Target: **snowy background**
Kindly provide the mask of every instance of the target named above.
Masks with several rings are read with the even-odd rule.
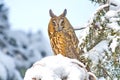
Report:
[[[78,0],[74,1],[64,0],[57,0],[59,1],[54,0],[50,1],[51,0],[42,0],[44,1],[37,0],[33,1],[35,0],[5,0],[3,1],[6,2],[7,7],[8,5],[9,11],[9,18],[10,24],[12,29],[17,30],[15,29],[20,30],[22,30],[28,32],[30,31],[35,32],[39,30],[43,31],[45,36],[46,37],[48,38],[47,30],[50,17],[49,14],[49,9],[52,9],[53,11],[56,15],[60,15],[66,7],[67,11],[67,17],[71,23],[74,27],[82,26],[83,24],[87,22],[91,15],[95,10],[97,5],[94,5],[90,2],[92,1],[86,0],[80,0],[82,1]]]
[[[81,35],[81,31],[77,31],[76,32],[78,36],[80,42],[79,44],[80,48],[84,53],[81,57],[82,60],[85,65],[85,66],[89,66],[89,70],[95,74],[99,79],[100,80],[119,80],[120,78],[120,24],[120,1],[118,0],[90,0],[92,1],[86,0],[81,0],[74,1],[62,0],[58,1],[54,0],[50,1],[46,0],[42,1],[42,2],[38,0],[32,1],[34,0],[18,0],[20,1],[12,0],[0,0],[0,55],[0,80],[22,80],[24,76],[26,69],[27,69],[32,66],[32,64],[38,60],[42,59],[42,58],[53,54],[51,49],[50,46],[48,37],[47,30],[49,19],[49,9],[53,10],[55,14],[60,15],[66,7],[68,14],[67,12],[67,17],[71,23],[74,27],[75,28],[82,27],[86,27],[86,28],[82,30],[83,35]],[[93,2],[95,3],[90,3]]]
[[[70,22],[77,27],[78,25],[80,28],[81,23],[83,23],[87,22],[87,18],[90,17],[90,13],[95,10],[95,6],[90,3],[92,2],[88,1],[87,0],[87,5],[83,5],[86,4],[86,1],[81,1],[77,0],[76,2],[74,1],[67,1],[62,0],[58,1],[54,0],[51,1],[47,0],[42,1],[38,0],[33,1],[33,0],[8,0],[0,0],[0,55],[1,53],[0,60],[0,73],[4,73],[2,74],[0,74],[0,80],[22,80],[22,78],[24,75],[25,70],[31,66],[34,62],[41,59],[46,56],[52,55],[53,54],[51,49],[48,37],[47,29],[50,17],[49,16],[49,9],[52,9],[56,15],[58,15],[62,13],[65,8],[66,8],[68,13],[67,16],[70,20]],[[81,16],[85,14],[83,13],[89,13],[84,16]],[[84,12],[83,8],[83,6],[86,10]],[[62,7],[61,5],[62,3]],[[79,21],[78,19],[79,17]]]

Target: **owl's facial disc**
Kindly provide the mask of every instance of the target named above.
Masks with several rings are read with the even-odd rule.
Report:
[[[55,29],[55,31],[62,31],[64,27],[64,19],[57,19],[52,21],[53,23],[53,25]]]

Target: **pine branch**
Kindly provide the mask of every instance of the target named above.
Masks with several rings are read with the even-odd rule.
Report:
[[[105,74],[111,78],[111,80],[113,80],[113,79],[104,67],[100,64],[99,63],[99,67],[105,72]]]
[[[99,7],[98,8],[93,14],[90,20],[89,19],[89,24],[88,25],[92,24],[93,22],[94,24],[94,19],[98,13],[99,13],[104,10],[107,11],[109,10],[109,4],[104,4],[106,5],[103,5]]]
[[[86,28],[87,27],[82,27],[80,28],[74,28],[75,32],[77,30],[81,30]]]

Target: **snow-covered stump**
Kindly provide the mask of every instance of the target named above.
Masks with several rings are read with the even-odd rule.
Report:
[[[25,74],[24,80],[97,80],[96,76],[90,72],[87,71],[83,63],[82,63],[75,59],[71,59],[63,56],[59,54],[60,55],[46,57],[41,60],[34,63],[32,67],[27,70]]]

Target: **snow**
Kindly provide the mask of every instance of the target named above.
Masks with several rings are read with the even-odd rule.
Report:
[[[96,16],[98,12],[109,6],[109,4],[107,4],[99,6],[96,10],[91,16],[92,16],[89,21],[88,26],[92,24],[90,23],[93,23],[93,21]]]
[[[60,80],[64,78],[67,78],[67,80],[89,80],[89,77],[90,71],[89,74],[85,68],[84,64],[74,59],[71,59],[63,56],[59,54],[60,55],[46,57],[41,60],[34,63],[32,67],[27,70],[25,75],[24,80],[32,80],[32,78],[34,78],[44,80]],[[96,79],[95,75],[94,78]]]
[[[22,80],[21,74],[20,71],[21,69],[28,68],[36,61],[39,60],[44,57],[49,56],[53,53],[50,52],[50,48],[47,46],[49,46],[47,42],[42,34],[39,34],[39,32],[35,34],[29,35],[26,33],[22,31],[15,31],[8,29],[4,29],[0,32],[2,32],[2,34],[0,34],[0,45],[1,43],[0,50],[1,51],[0,54],[1,54],[0,59],[0,68],[3,70],[0,70],[0,71],[4,73],[5,74],[0,74],[0,78],[3,80],[7,80],[7,78],[11,79],[15,78],[15,80]],[[8,77],[8,73],[9,75],[11,77]],[[10,71],[5,71],[8,70]],[[15,75],[17,76],[14,76]]]
[[[28,69],[25,75],[24,80],[30,80],[33,78],[40,78],[43,80],[60,80],[64,78],[67,78],[67,80],[80,80],[78,79],[84,80],[86,77],[87,79],[92,75],[95,79],[95,75],[85,69],[86,67],[84,64],[74,59],[70,59],[66,57],[61,56],[63,55],[50,56],[52,53],[50,47],[49,49],[50,45],[46,40],[46,39],[42,33],[43,32],[39,31],[36,33],[26,33],[23,31],[15,31],[11,30],[9,24],[8,20],[5,21],[2,16],[7,14],[7,8],[2,8],[3,12],[0,11],[0,79],[5,80],[9,79],[14,80],[22,80],[21,73],[20,71],[23,69]],[[119,48],[120,41],[119,33],[120,29],[120,25],[118,23],[120,20],[120,1],[118,0],[110,0],[109,4],[101,5],[94,13],[89,21],[85,26],[87,27],[81,31],[80,33],[79,43],[80,48],[84,51],[84,56],[92,60],[92,64],[91,68],[92,72],[95,72],[97,65],[101,59],[102,66],[109,71],[110,75],[114,74],[115,75],[119,73],[119,69],[120,68],[116,68],[112,65],[114,62],[114,60],[120,62],[120,58],[118,54],[116,54],[113,58],[111,58],[113,54],[112,53],[119,53],[119,50],[116,52],[116,48]],[[101,28],[98,29],[102,30],[104,26],[101,26],[102,23],[106,23],[105,27],[106,31],[105,31],[107,36],[88,51],[87,49],[90,45],[89,46],[90,43],[87,45],[86,37],[90,34],[90,28],[94,26],[92,24],[98,15],[97,13],[104,8],[109,6],[110,5],[110,10],[105,13],[106,14],[102,16],[100,21],[98,21],[94,24]],[[102,76],[98,78],[100,79],[98,80],[106,80],[106,78]],[[96,32],[98,31],[96,29],[95,36],[95,37],[98,36],[100,31]],[[92,40],[93,44],[94,43],[96,41]],[[117,80],[117,77],[112,79]],[[115,69],[118,69],[116,72],[115,73]],[[32,68],[30,66],[33,64]],[[112,3],[114,4],[116,5],[112,5]],[[108,80],[111,78],[107,78]],[[92,67],[96,66],[95,67],[95,68]],[[3,10],[5,9],[6,11]],[[45,57],[48,56],[50,57]]]
[[[119,15],[120,9],[116,10],[111,10],[109,11],[105,14],[105,18],[109,20],[109,23],[107,23],[107,27],[113,29],[117,31],[118,30],[120,30],[120,26],[118,25],[118,21],[120,21]]]
[[[9,79],[12,79],[12,77],[16,76],[16,79],[22,80],[21,76],[20,76],[20,74],[16,74],[16,73],[19,73],[16,69],[16,67],[15,67],[15,62],[14,62],[14,59],[9,56],[5,55],[4,53],[0,52],[1,55],[0,55],[0,63],[3,64],[1,65],[2,70],[0,70],[1,71],[1,73],[4,73],[2,75],[0,75],[1,77],[0,78],[3,79],[7,80],[9,75]],[[4,65],[2,66],[2,65]],[[3,68],[4,67],[4,68]]]
[[[115,39],[114,37],[110,46],[112,52],[115,52],[116,47],[119,45],[119,41],[118,43],[117,41],[120,37],[115,37]]]
[[[103,77],[102,77],[100,78],[98,79],[100,80],[107,80]]]
[[[103,59],[104,55],[105,57],[104,51],[108,51],[106,52],[110,53],[108,49],[109,49],[108,46],[108,42],[105,40],[102,41],[98,43],[100,44],[97,44],[94,48],[89,51],[85,53],[85,56],[92,60],[94,64],[98,63],[98,61]],[[104,45],[104,46],[103,47],[103,45]]]
[[[110,9],[111,10],[116,10],[120,9],[120,0],[110,0],[110,6],[111,4]],[[112,4],[113,4],[113,5],[112,6]]]
[[[117,22],[113,22],[115,23],[108,23],[107,26],[109,28],[111,28],[117,31],[120,30],[120,27]]]
[[[7,73],[6,69],[2,63],[0,63],[0,71],[1,73],[0,78],[4,80],[7,80]]]
[[[113,77],[112,78],[113,80],[117,80],[116,75],[119,75],[119,69],[114,66],[115,60],[118,62],[120,61],[119,53],[119,50],[116,51],[117,48],[119,48],[120,41],[119,43],[120,38],[119,36],[120,26],[118,22],[120,21],[120,5],[119,0],[110,0],[110,3],[104,4],[106,5],[101,5],[93,14],[89,21],[86,25],[86,28],[81,31],[82,35],[81,33],[79,40],[79,45],[82,51],[83,49],[84,53],[82,56],[86,56],[84,57],[91,60],[92,61],[87,63],[90,63],[90,67],[92,71],[93,72],[97,74],[98,77],[99,75],[99,80],[103,80],[110,79],[109,75]],[[86,78],[84,77],[89,77],[89,72],[87,72],[84,65],[79,62],[76,62],[76,60],[66,58],[62,58],[62,56],[58,55],[57,56],[53,56],[47,57],[37,62],[30,68],[26,72],[24,80],[30,79],[28,80],[30,80],[33,78],[40,78],[43,80],[45,79],[43,78],[47,76],[52,80],[56,79],[60,80],[65,76],[67,76],[68,79],[73,80],[77,80],[81,79],[82,80]],[[93,26],[94,28],[94,22],[99,28],[99,30],[95,29],[93,33],[95,36],[93,35],[95,39],[98,38],[100,32],[101,33],[103,30],[105,34],[102,35],[105,37],[102,37],[103,39],[94,45],[90,50],[86,50],[88,49],[86,48],[91,46],[90,44],[92,43],[88,43],[90,39],[85,39],[88,38],[89,38],[89,34],[91,34],[90,30]],[[84,68],[78,67],[79,66],[72,63],[71,65],[71,62],[74,62],[83,66],[84,66]],[[109,73],[107,74],[102,72],[106,70],[102,70],[105,69],[107,70],[105,71]],[[33,72],[37,69],[40,72]],[[95,43],[95,40],[91,40],[91,42]],[[100,15],[99,15],[100,12],[104,14]],[[98,18],[100,16],[100,21]],[[114,54],[115,56],[113,57],[112,55]],[[100,65],[101,66],[103,67],[101,69]],[[118,69],[118,71],[114,70],[117,69]],[[109,8],[108,10],[105,8]],[[95,19],[96,21],[96,22],[94,21]],[[45,73],[49,72],[48,73],[48,74]],[[110,5],[110,9],[109,7]],[[100,66],[98,66],[99,64]],[[114,4],[116,5],[113,5]]]
[[[3,12],[1,13],[0,11],[0,28],[9,28],[9,23],[7,17],[8,17],[7,13],[8,15],[8,9],[5,7],[1,7],[0,10]],[[0,6],[1,5],[3,4],[0,4]],[[1,0],[0,1],[1,2]]]
[[[120,20],[119,16],[120,10],[120,1],[118,0],[110,0],[110,10],[105,14],[105,18],[109,20],[109,24],[108,22],[107,27],[115,30],[120,30],[120,25],[119,27],[118,23]],[[115,5],[112,5],[113,4]]]
[[[51,47],[50,46],[43,34],[42,35],[41,31],[34,33],[27,33],[23,31],[17,30],[15,31],[10,29],[10,25],[8,21],[8,10],[4,5],[2,6],[0,6],[0,80],[22,80],[23,75],[26,69],[30,67],[35,61],[39,60],[44,57],[49,56],[52,54],[52,53],[49,47]],[[1,5],[3,4],[0,4]],[[4,74],[1,74],[2,73]]]
[[[28,45],[29,43],[29,39],[27,34],[23,31],[19,31],[15,30],[17,31],[10,30],[6,30],[5,34],[6,32],[8,37],[9,36],[11,38],[16,40],[18,42],[15,42],[19,45],[17,46],[22,46],[24,43],[24,45]],[[15,36],[18,35],[20,36]]]
[[[16,79],[14,80],[22,80],[21,75],[19,71],[16,69],[29,68],[35,61],[39,60],[44,57],[47,56],[51,55],[53,53],[50,53],[50,49],[48,47],[47,42],[46,42],[44,37],[42,37],[42,35],[38,33],[39,34],[31,35],[30,37],[25,33],[21,31],[14,31],[7,29],[9,30],[3,30],[4,34],[5,35],[1,35],[0,33],[0,43],[4,44],[2,45],[4,46],[0,46],[0,52],[1,50],[0,55],[1,53],[0,60],[0,68],[3,70],[0,70],[0,72],[2,72],[5,74],[0,74],[0,78],[4,80],[7,80],[8,76],[9,73],[10,78],[14,76],[15,75],[17,76],[13,77]],[[11,41],[15,41],[13,42],[11,44]],[[39,38],[40,36],[40,39],[37,39]],[[37,36],[37,38],[36,37],[34,36]]]
[[[8,52],[9,54],[9,55],[13,56],[13,57],[15,60],[16,66],[20,67],[24,67],[26,66],[27,68],[34,62],[46,56],[47,56],[51,55],[50,48],[48,48],[47,42],[43,36],[41,35],[43,34],[39,34],[39,32],[35,34],[33,34],[30,36],[26,33],[22,31],[14,31],[7,29],[9,30],[4,30],[3,33],[4,31],[4,35],[0,35],[1,42],[5,45],[5,47],[1,47],[3,52],[7,54]],[[38,39],[39,38],[41,39]]]
[[[105,15],[106,18],[108,19],[117,15],[117,14],[115,10],[112,10],[108,11]]]

